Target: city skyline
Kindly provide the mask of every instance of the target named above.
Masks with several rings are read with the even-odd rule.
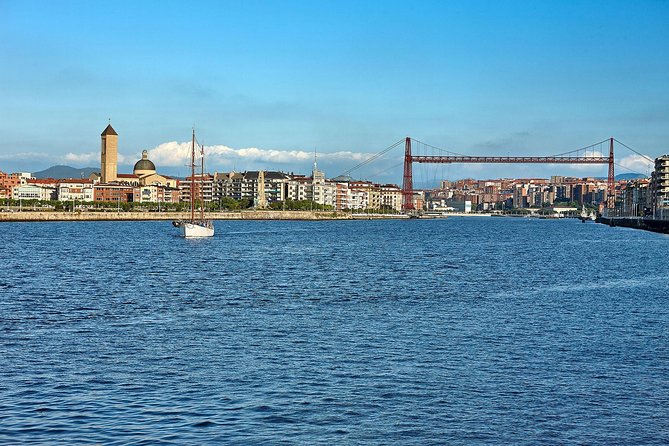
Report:
[[[144,149],[168,173],[178,175],[183,165],[174,156],[187,142],[192,125],[210,149],[212,170],[271,169],[308,172],[316,149],[321,167],[333,177],[407,135],[450,150],[471,154],[548,155],[577,148],[613,136],[653,158],[669,151],[666,145],[669,96],[666,86],[669,63],[668,3],[650,1],[636,4],[620,2],[526,3],[522,2],[412,3],[360,3],[314,4],[306,2],[200,3],[191,8],[147,2],[104,5],[70,2],[56,5],[42,4],[38,15],[32,2],[3,2],[0,8],[2,58],[12,61],[0,75],[3,96],[0,151],[0,170],[38,170],[58,163],[81,167],[99,166],[98,133],[110,119],[119,133],[119,169],[128,171]],[[457,166],[443,178],[573,175],[602,175],[603,169],[524,166]],[[362,172],[360,177],[380,181],[401,181],[401,167],[374,178],[375,172]],[[619,154],[620,163],[645,174],[637,157]],[[398,152],[379,171],[400,162],[402,154]]]

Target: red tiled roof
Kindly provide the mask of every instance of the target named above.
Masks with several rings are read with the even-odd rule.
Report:
[[[27,184],[55,184],[62,180],[59,180],[51,178],[46,178],[48,179],[28,179],[26,180]]]
[[[88,184],[92,184],[93,182],[92,180],[88,179],[80,179],[68,178],[66,179],[58,179],[57,182],[60,183],[75,183]]]

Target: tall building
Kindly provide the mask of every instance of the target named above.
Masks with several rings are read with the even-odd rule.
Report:
[[[669,155],[664,155],[655,159],[655,168],[652,174],[651,184],[652,192],[652,204],[654,209],[656,210],[669,207]]]
[[[101,183],[109,183],[117,180],[117,169],[118,147],[118,135],[111,125],[109,124],[101,134]]]

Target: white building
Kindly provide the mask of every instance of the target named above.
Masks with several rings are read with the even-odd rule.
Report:
[[[329,182],[319,182],[313,184],[313,201],[321,205],[330,206],[334,208],[336,203],[336,199],[337,187],[335,183]]]
[[[82,179],[78,180],[74,179],[68,179],[64,180],[59,180],[57,188],[58,201],[79,201],[90,202],[94,201],[94,185],[92,180],[88,179]]]
[[[27,184],[28,182],[28,180],[33,180],[36,178],[31,174],[33,173],[23,172],[19,172],[18,175],[22,184]]]
[[[312,200],[313,196],[313,188],[312,179],[302,176],[294,177],[287,181],[287,199],[297,201]]]
[[[381,205],[382,209],[391,209],[397,211],[401,211],[402,207],[402,202],[403,196],[402,191],[397,185],[391,184],[388,184],[380,186],[380,195]]]
[[[349,203],[348,209],[355,210],[364,210],[369,208],[369,193],[367,190],[359,189],[348,189],[348,193],[349,197],[348,201]]]
[[[45,186],[37,184],[22,184],[24,185],[14,186],[12,193],[12,198],[16,200],[39,200],[46,201],[55,200],[58,191],[53,187]]]

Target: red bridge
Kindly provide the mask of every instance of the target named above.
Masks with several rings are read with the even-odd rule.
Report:
[[[609,138],[609,157],[598,155],[594,151],[588,156],[587,150],[605,142],[594,144],[585,148],[554,156],[525,156],[521,157],[501,156],[477,156],[455,155],[433,156],[420,156],[412,155],[412,141],[418,142],[407,136],[405,142],[404,173],[402,190],[403,196],[402,210],[407,211],[414,210],[413,197],[413,180],[412,167],[413,163],[449,164],[454,163],[530,163],[553,164],[608,164],[607,203],[607,208],[613,208],[615,203],[614,143],[614,138]]]

